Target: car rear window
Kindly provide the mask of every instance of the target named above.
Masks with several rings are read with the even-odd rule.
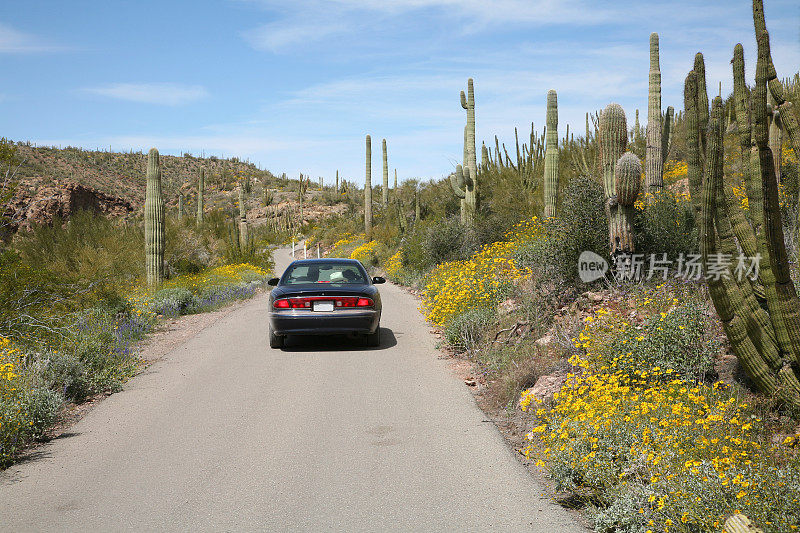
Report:
[[[300,264],[290,267],[284,274],[282,280],[282,284],[287,285],[295,285],[315,283],[336,284],[367,284],[366,278],[358,266],[349,264],[336,264],[314,263],[312,264]]]

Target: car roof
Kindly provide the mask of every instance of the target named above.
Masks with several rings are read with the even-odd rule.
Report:
[[[316,258],[312,259],[301,259],[293,261],[290,265],[305,264],[361,264],[358,260],[346,258]]]

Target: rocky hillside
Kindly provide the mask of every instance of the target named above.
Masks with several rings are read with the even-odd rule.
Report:
[[[75,210],[88,209],[111,216],[124,218],[140,215],[144,200],[147,154],[140,152],[111,152],[87,150],[72,147],[62,148],[32,146],[26,143],[17,143],[15,161],[20,166],[17,175],[19,182],[16,192],[4,210],[13,223],[10,232],[38,223],[50,224],[56,217],[67,219]],[[236,185],[240,179],[249,179],[252,191],[248,203],[248,219],[257,224],[281,213],[283,209],[296,211],[298,181],[280,177],[251,163],[235,158],[199,157],[186,154],[179,156],[161,155],[164,194],[168,210],[177,210],[179,193],[183,193],[185,213],[195,213],[197,182],[201,167],[205,170],[205,204],[207,209],[232,207],[237,201]],[[322,218],[331,212],[339,212],[343,206],[319,206],[322,191],[314,190],[315,183],[305,198],[309,205],[304,214],[307,220]],[[271,200],[269,208],[264,206],[264,194],[268,189]]]

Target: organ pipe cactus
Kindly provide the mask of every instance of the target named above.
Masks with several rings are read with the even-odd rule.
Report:
[[[382,203],[385,208],[388,204],[388,190],[389,186],[388,171],[387,148],[386,139],[382,139],[382,147],[383,169],[382,194]]]
[[[543,190],[544,198],[544,216],[548,218],[556,215],[556,206],[558,187],[559,170],[558,156],[559,152],[558,145],[558,134],[557,130],[558,122],[557,94],[555,90],[549,90],[547,96],[546,133],[546,149],[545,149]]]
[[[687,118],[687,150],[690,176],[700,174],[702,195],[699,212],[702,259],[708,279],[710,295],[735,354],[756,387],[796,412],[800,410],[800,303],[790,276],[779,206],[777,177],[769,144],[767,93],[771,94],[783,118],[792,114],[791,103],[785,101],[784,90],[776,75],[770,52],[769,37],[765,26],[762,0],[753,0],[753,15],[758,48],[755,86],[749,95],[745,83],[743,49],[740,43],[734,49],[733,67],[736,120],[752,225],[747,224],[723,176],[723,108],[721,98],[715,98],[709,119],[702,56],[695,63],[695,68],[686,78],[684,95]],[[761,258],[757,275],[750,279],[735,276],[721,277],[710,276],[712,260],[722,254],[738,254],[738,245],[746,255],[758,254]],[[794,149],[800,148],[800,130],[795,117],[784,122]]]
[[[144,222],[146,269],[146,277],[148,286],[155,287],[162,281],[164,270],[164,218],[165,206],[162,193],[161,172],[158,151],[154,147],[148,153],[147,169],[146,194],[144,208]]]
[[[371,139],[370,135],[366,135],[366,170],[364,194],[364,214],[365,236],[367,242],[372,241],[372,194],[371,171]]]
[[[247,212],[245,187],[244,183],[240,183],[238,188],[239,198],[239,241],[240,249],[245,249],[248,241],[248,225],[246,216]]]
[[[197,210],[196,219],[197,223],[203,223],[204,205],[204,193],[205,171],[201,167],[198,181],[197,198]]]
[[[609,232],[610,252],[613,257],[621,253],[632,253],[634,249],[630,211],[618,203],[616,180],[616,166],[626,149],[628,137],[627,125],[624,111],[619,104],[612,103],[605,108],[600,117],[598,134],[605,200],[605,208],[609,223]]]

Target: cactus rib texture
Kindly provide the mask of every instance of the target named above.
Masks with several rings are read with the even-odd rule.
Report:
[[[543,183],[544,205],[544,216],[548,218],[556,215],[556,208],[558,187],[559,171],[559,164],[558,131],[557,133],[558,121],[557,94],[555,90],[549,90],[547,96],[546,129],[546,145],[544,161],[544,174]]]
[[[648,112],[646,132],[646,152],[645,191],[651,194],[655,194],[663,189],[663,160],[662,153],[663,149],[662,136],[661,85],[661,76],[659,60],[659,35],[653,32],[650,36],[650,60],[649,81]]]
[[[616,177],[615,172],[617,163],[625,152],[628,138],[627,124],[624,111],[619,104],[612,103],[605,108],[600,117],[598,134],[604,190],[606,200],[605,206],[609,224],[609,236],[610,252],[612,257],[622,253],[632,253],[634,249],[631,206],[621,206],[618,201],[616,186]]]
[[[734,203],[723,182],[723,109],[721,97],[714,99],[708,127],[704,128],[704,117],[709,115],[703,103],[707,98],[702,72],[693,71],[687,76],[685,98],[687,104],[687,145],[690,176],[704,173],[700,181],[702,188],[699,217],[703,263],[708,272],[709,257],[717,253],[735,253],[739,244],[747,254],[758,253],[761,258],[757,279],[709,278],[709,293],[736,356],[757,388],[796,412],[800,411],[800,303],[790,277],[777,194],[777,176],[769,144],[768,123],[769,117],[767,92],[772,93],[777,105],[781,104],[783,89],[775,74],[769,49],[769,38],[764,24],[762,0],[753,0],[753,11],[758,49],[755,86],[748,96],[745,82],[743,49],[739,43],[734,49],[733,70],[737,130],[741,138],[742,160],[751,211],[752,227],[732,207]],[[702,68],[702,59],[694,65]]]
[[[164,221],[165,205],[162,193],[161,173],[158,150],[151,148],[148,154],[146,192],[144,211],[145,253],[146,259],[146,277],[148,286],[155,287],[160,284],[164,273]]]

